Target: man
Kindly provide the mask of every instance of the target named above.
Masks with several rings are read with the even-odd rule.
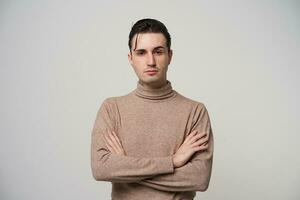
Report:
[[[129,50],[128,59],[138,77],[137,86],[133,91],[126,95],[106,98],[99,109],[92,132],[91,155],[91,165],[93,176],[97,181],[112,181],[112,190],[111,195],[113,200],[174,200],[181,199],[190,200],[194,198],[197,191],[205,191],[208,187],[211,175],[213,156],[213,135],[209,115],[204,104],[183,96],[172,88],[171,83],[167,78],[167,70],[172,58],[171,39],[167,29],[163,23],[154,19],[141,19],[134,24],[129,35]]]

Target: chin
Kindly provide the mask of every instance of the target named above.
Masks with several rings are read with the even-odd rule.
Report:
[[[148,77],[150,78],[146,78],[140,79],[140,80],[145,83],[151,83],[158,82],[161,80],[157,77]]]

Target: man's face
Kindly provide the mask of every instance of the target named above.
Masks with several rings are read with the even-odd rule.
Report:
[[[142,83],[149,87],[159,87],[165,84],[167,79],[167,75],[168,65],[170,64],[172,56],[172,50],[168,51],[166,44],[166,39],[162,33],[139,33],[138,35],[137,42],[135,43],[137,35],[134,36],[132,40],[132,46],[131,53],[128,54],[128,58],[130,63],[134,69],[135,72]],[[150,73],[149,70],[155,72]]]

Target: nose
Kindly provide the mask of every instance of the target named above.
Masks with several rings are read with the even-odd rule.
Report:
[[[147,65],[152,67],[156,66],[156,63],[154,55],[151,53],[150,52],[147,58]]]

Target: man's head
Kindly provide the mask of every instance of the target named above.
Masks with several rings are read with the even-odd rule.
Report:
[[[129,39],[128,43],[130,52],[129,51],[128,57],[129,61],[142,84],[143,84],[147,87],[151,87],[154,88],[162,86],[166,83],[168,66],[170,64],[172,56],[171,43],[171,38],[165,25],[159,21],[154,19],[143,19],[136,22],[133,26],[129,35]],[[149,70],[156,71],[156,73],[148,73]]]
[[[142,19],[138,21],[132,26],[129,36],[128,44],[130,52],[131,50],[132,52],[132,47],[134,46],[134,49],[133,50],[135,50],[137,44],[137,40],[135,38],[134,44],[133,46],[133,38],[136,34],[143,33],[162,33],[164,36],[166,40],[166,45],[168,48],[168,50],[170,50],[171,44],[171,38],[169,33],[165,25],[161,22],[155,19],[145,18],[147,19]]]

